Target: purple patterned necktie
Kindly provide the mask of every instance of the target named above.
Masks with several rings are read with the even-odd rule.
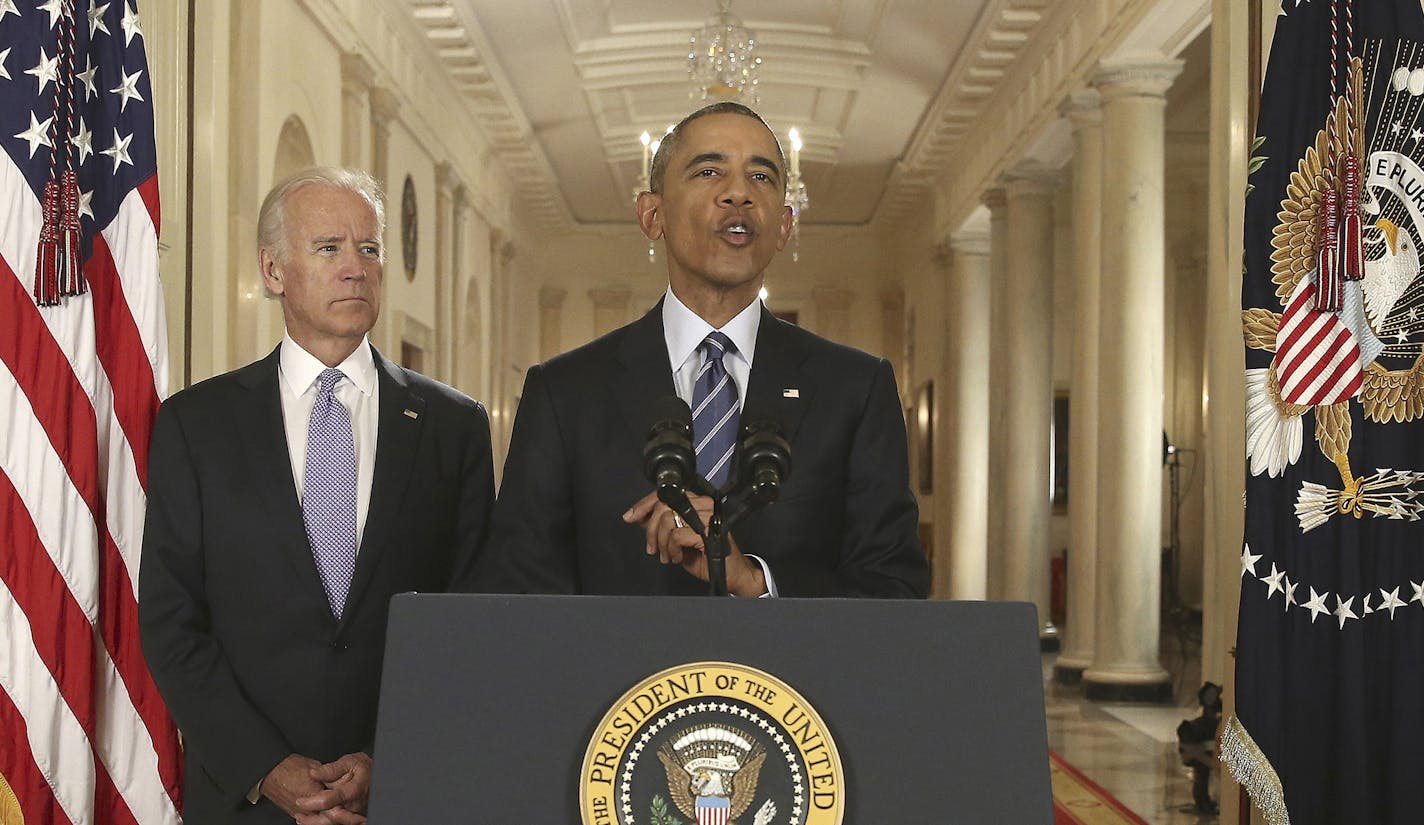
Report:
[[[319,375],[319,389],[309,422],[304,481],[303,517],[317,568],[333,614],[339,620],[343,614],[347,593],[354,570],[357,548],[357,478],[352,424],[348,411],[334,394],[334,388],[346,377],[338,369],[326,369]]]
[[[698,471],[715,487],[720,488],[727,481],[736,444],[739,417],[737,388],[726,369],[723,360],[724,354],[737,351],[735,345],[725,334],[713,330],[700,345],[704,361],[694,382],[693,399],[693,429]]]

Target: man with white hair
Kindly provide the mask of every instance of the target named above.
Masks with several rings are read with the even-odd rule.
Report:
[[[380,311],[385,214],[378,185],[362,171],[318,168],[300,173],[276,186],[263,203],[258,226],[258,258],[265,287],[282,305],[287,334],[269,357],[177,393],[160,407],[150,452],[148,509],[139,588],[141,640],[156,681],[185,739],[185,817],[192,823],[364,823],[388,603],[394,592],[443,590],[472,567],[484,542],[494,497],[488,416],[482,405],[450,388],[385,360],[366,338]]]

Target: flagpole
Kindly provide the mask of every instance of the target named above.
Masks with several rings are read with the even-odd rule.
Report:
[[[1257,0],[1248,4],[1248,87],[1247,114],[1248,134],[1253,141],[1257,133],[1261,94],[1263,83],[1262,56],[1263,4],[1268,0]],[[1251,825],[1253,806],[1247,787],[1243,784],[1237,784],[1238,799],[1237,814],[1238,825]]]

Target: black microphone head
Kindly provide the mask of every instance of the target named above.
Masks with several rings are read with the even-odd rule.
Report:
[[[664,422],[682,423],[690,433],[692,421],[692,414],[688,403],[675,395],[670,395],[659,398],[655,401],[652,407],[649,426],[650,434]]]
[[[643,455],[643,472],[649,481],[660,487],[666,484],[680,486],[687,480],[695,477],[696,459],[692,444],[691,411],[687,403],[675,396],[667,396],[655,402]]]
[[[779,423],[770,419],[746,418],[743,422],[741,430],[740,455],[740,476],[750,484],[751,500],[754,504],[765,504],[775,500],[779,495],[779,484],[789,476],[791,471],[791,458],[789,444],[783,436]]]

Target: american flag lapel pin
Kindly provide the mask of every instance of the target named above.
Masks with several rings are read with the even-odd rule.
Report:
[[[799,398],[799,388],[785,388],[783,391],[783,398]]]
[[[418,419],[419,415],[416,411],[409,409],[404,409],[404,415],[405,415],[413,420]]]

